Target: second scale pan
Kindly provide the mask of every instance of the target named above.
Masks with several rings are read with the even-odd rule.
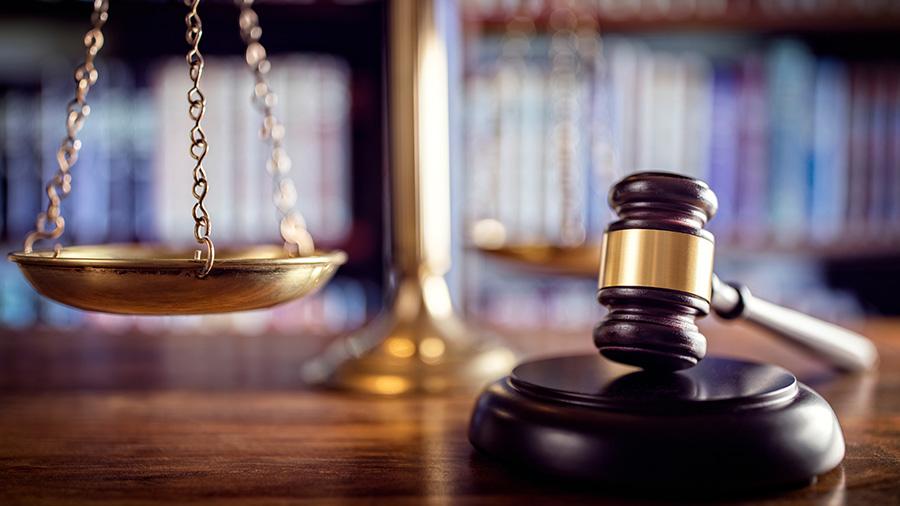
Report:
[[[585,243],[574,246],[562,246],[545,243],[519,244],[504,244],[496,247],[482,246],[476,246],[477,249],[488,256],[526,267],[539,272],[557,274],[588,277],[596,277],[599,269],[601,245],[597,243]]]
[[[326,283],[347,257],[342,251],[328,252],[302,257],[292,257],[279,246],[269,245],[217,250],[215,265],[205,278],[196,276],[205,261],[192,259],[194,249],[139,245],[93,245],[65,247],[57,256],[53,251],[9,254],[9,259],[17,263],[29,283],[41,294],[60,303],[81,309],[111,313],[149,315],[176,315],[216,313],[266,308],[307,295]]]

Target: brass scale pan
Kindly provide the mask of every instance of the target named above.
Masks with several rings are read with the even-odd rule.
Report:
[[[595,243],[586,243],[574,246],[565,246],[539,243],[531,244],[506,244],[494,247],[475,244],[474,248],[491,257],[518,264],[532,269],[538,272],[586,277],[596,277],[600,263],[601,245],[599,241]]]
[[[265,308],[308,295],[328,281],[339,266],[346,261],[346,255],[339,251],[330,252],[301,257],[290,257],[281,246],[264,245],[241,249],[218,251],[214,267],[204,279],[196,276],[204,261],[191,259],[192,250],[142,245],[100,245],[66,247],[54,258],[54,252],[12,253],[8,258],[17,263],[26,278],[39,293],[58,302],[81,309],[113,313],[151,315],[202,314]]]

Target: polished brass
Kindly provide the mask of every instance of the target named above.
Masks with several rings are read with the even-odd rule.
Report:
[[[388,309],[365,328],[332,344],[325,352],[306,364],[302,371],[304,379],[311,383],[367,394],[389,395],[473,390],[511,370],[516,358],[508,349],[484,339],[476,339],[471,328],[454,314],[446,283],[440,275],[423,273],[421,277],[401,277]]]
[[[237,250],[221,249],[213,268],[205,278],[197,278],[197,270],[205,264],[203,260],[193,260],[189,250],[147,245],[68,246],[57,255],[53,252],[15,253],[9,255],[9,259],[18,264],[26,278],[39,293],[58,302],[81,309],[114,313],[152,315],[201,314],[265,308],[307,295],[328,281],[339,266],[345,262],[346,256],[341,252],[320,253],[305,257],[292,257],[279,246],[258,246]]]
[[[595,278],[598,272],[601,253],[601,244],[583,241],[578,244],[563,245],[546,242],[514,243],[508,240],[505,226],[498,220],[488,218],[479,220],[473,225],[471,233],[472,246],[487,256],[519,265],[537,272]]]
[[[549,274],[556,274],[594,278],[597,274],[600,266],[601,244],[597,243],[584,243],[574,246],[564,246],[546,243],[529,243],[525,244],[504,244],[492,247],[484,246],[475,246],[483,253],[491,257],[518,264],[534,271]]]
[[[46,186],[46,194],[48,198],[48,206],[45,212],[39,213],[36,219],[35,229],[26,236],[23,248],[25,252],[31,252],[36,241],[44,239],[58,239],[65,231],[65,222],[60,209],[61,202],[71,191],[72,177],[70,171],[77,161],[81,143],[77,136],[90,112],[90,108],[86,102],[87,94],[100,76],[93,62],[105,42],[102,29],[108,18],[108,0],[94,0],[91,21],[92,26],[83,39],[85,50],[84,62],[75,69],[74,78],[76,83],[75,96],[67,105],[66,122],[66,135],[57,152],[58,171]],[[53,229],[47,229],[48,220],[53,224]],[[57,243],[54,248],[59,251],[60,247]]]
[[[388,309],[373,322],[358,333],[339,340],[322,355],[306,365],[302,372],[308,381],[370,394],[394,395],[418,392],[440,392],[477,387],[508,372],[514,364],[514,355],[506,349],[475,335],[454,313],[444,275],[450,267],[450,232],[448,72],[445,39],[439,28],[437,10],[450,4],[433,0],[390,2],[390,62],[391,176],[392,186],[391,233],[395,287]]]
[[[620,286],[664,288],[694,294],[710,302],[712,287],[714,244],[711,239],[691,234],[651,229],[627,229],[607,232],[604,236],[601,252],[599,283],[600,288]]]

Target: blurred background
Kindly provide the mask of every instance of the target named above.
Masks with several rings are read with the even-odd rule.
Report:
[[[454,13],[451,47],[451,163],[454,265],[448,279],[456,304],[469,319],[512,335],[524,331],[585,332],[601,317],[594,278],[540,273],[484,255],[471,246],[473,234],[487,226],[502,229],[506,242],[565,246],[596,243],[611,216],[605,200],[609,185],[635,170],[657,169],[686,173],[708,181],[719,197],[720,211],[709,227],[717,236],[716,268],[722,278],[744,281],[759,295],[835,321],[900,314],[900,105],[900,2],[883,0],[447,0]],[[273,61],[271,84],[280,99],[275,111],[285,124],[301,210],[318,245],[347,250],[351,260],[317,296],[266,311],[199,317],[144,318],[85,313],[37,297],[12,263],[0,262],[0,327],[13,333],[41,329],[122,333],[338,334],[360,327],[383,307],[386,287],[386,208],[387,190],[385,42],[386,5],[376,0],[257,1],[264,42]],[[192,242],[189,146],[183,3],[175,0],[113,0],[103,49],[96,63],[101,77],[87,99],[93,109],[80,136],[84,146],[73,172],[73,192],[62,206],[68,224],[63,244],[145,241]],[[7,251],[18,250],[37,213],[46,206],[43,185],[56,170],[55,152],[64,134],[65,106],[73,92],[72,72],[83,56],[81,39],[89,23],[90,1],[21,0],[0,6],[0,236]],[[279,241],[257,112],[251,105],[252,77],[245,65],[233,2],[209,0],[201,5],[207,66],[201,84],[209,102],[204,126],[209,139],[210,207],[217,244]]]

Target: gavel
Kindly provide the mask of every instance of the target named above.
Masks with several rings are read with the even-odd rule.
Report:
[[[859,371],[871,368],[877,360],[877,351],[869,340],[858,334],[807,315],[752,296],[745,286],[721,282],[713,272],[714,236],[704,227],[715,214],[718,204],[715,194],[706,183],[694,178],[665,172],[643,172],[628,176],[611,188],[608,202],[619,218],[608,226],[603,238],[599,282],[598,301],[609,309],[608,314],[594,329],[594,341],[601,354],[614,361],[657,371],[672,371],[694,367],[706,355],[707,343],[695,320],[713,311],[723,319],[744,319],[807,349],[844,371]]]

